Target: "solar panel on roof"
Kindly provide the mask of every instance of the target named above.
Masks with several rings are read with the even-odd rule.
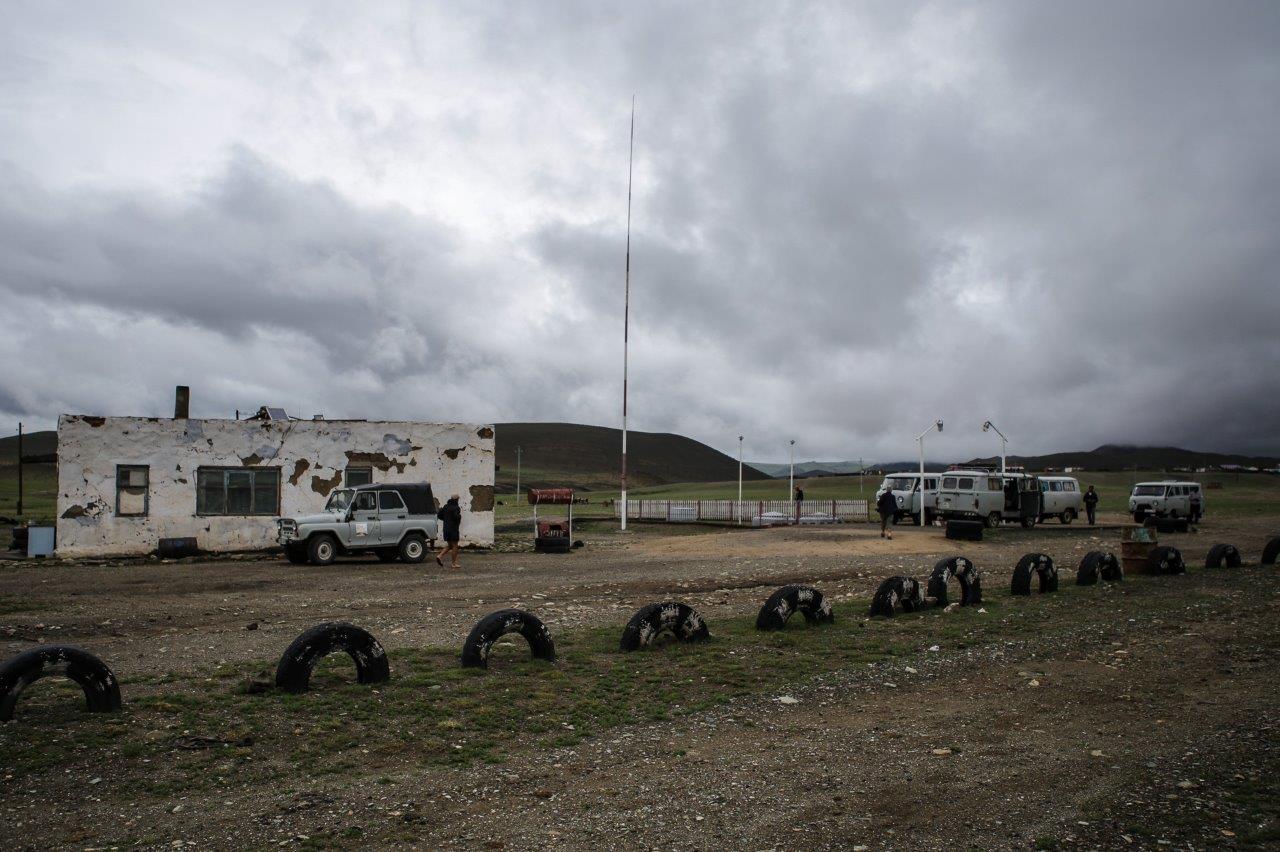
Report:
[[[287,420],[288,416],[283,408],[273,407],[266,407],[268,419],[273,420]]]

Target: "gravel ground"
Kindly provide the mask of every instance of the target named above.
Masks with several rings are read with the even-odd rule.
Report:
[[[55,765],[33,778],[0,771],[0,837],[9,849],[92,848],[132,836],[155,848],[338,847],[586,848],[759,849],[822,848],[1258,848],[1280,841],[1275,773],[1280,766],[1274,659],[1280,643],[1280,571],[1254,567],[1210,573],[1197,568],[1212,543],[1229,540],[1253,560],[1280,522],[1223,521],[1196,535],[1172,537],[1194,569],[1182,578],[1131,577],[1120,595],[1100,586],[1095,604],[1045,608],[1043,630],[973,647],[929,645],[894,661],[801,678],[784,692],[754,695],[672,721],[616,728],[570,748],[526,751],[501,764],[450,768],[381,760],[348,777],[289,775],[273,786],[124,798],[111,795],[112,777]],[[359,561],[321,569],[275,561],[0,567],[0,638],[7,656],[39,642],[72,642],[98,652],[122,676],[193,678],[213,664],[273,658],[302,629],[322,620],[349,619],[372,631],[387,647],[458,646],[477,617],[506,605],[533,608],[556,633],[605,624],[621,626],[641,603],[674,596],[696,605],[710,619],[753,612],[776,585],[801,579],[834,597],[839,618],[861,618],[878,580],[898,572],[923,578],[938,557],[962,552],[984,568],[987,595],[1006,595],[1012,565],[1023,552],[1049,552],[1070,584],[1078,561],[1089,549],[1119,550],[1118,532],[1075,527],[1001,531],[983,543],[947,542],[937,531],[900,530],[890,543],[863,527],[668,534],[661,526],[588,537],[588,547],[569,556],[470,554],[461,573]],[[21,714],[0,731],[0,758],[16,725],[40,726],[40,717]]]

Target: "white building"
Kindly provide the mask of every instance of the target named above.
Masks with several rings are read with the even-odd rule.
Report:
[[[494,533],[495,438],[492,425],[376,421],[260,419],[246,420],[212,420],[62,415],[58,427],[57,554],[63,556],[145,554],[156,550],[160,539],[194,537],[203,551],[243,551],[275,546],[277,517],[319,512],[333,488],[370,482],[428,482],[441,502],[456,492],[461,498],[463,543],[491,545]]]

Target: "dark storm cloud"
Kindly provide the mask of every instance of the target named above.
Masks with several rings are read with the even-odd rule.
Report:
[[[638,95],[633,247],[633,426],[687,433],[727,450],[745,433],[753,458],[779,458],[793,436],[809,457],[910,457],[914,435],[939,416],[949,423],[929,455],[962,457],[992,449],[977,427],[990,417],[1027,453],[1126,441],[1280,453],[1274,322],[1280,314],[1280,161],[1274,143],[1280,123],[1280,11],[1265,4],[618,4],[583,4],[435,7],[350,21],[337,10],[276,9],[253,21],[252,47],[232,14],[176,36],[153,13],[130,35],[136,66],[118,83],[139,101],[112,105],[142,126],[202,101],[216,107],[217,124],[177,129],[167,143],[114,128],[74,149],[65,145],[66,110],[95,108],[70,85],[112,52],[85,21],[64,30],[32,13],[11,30],[0,76],[0,293],[36,317],[9,350],[39,353],[40,369],[0,379],[3,414],[52,419],[59,407],[163,405],[168,384],[194,371],[219,377],[205,397],[223,408],[253,394],[332,414],[617,422],[628,96]],[[121,333],[142,353],[84,366],[85,348],[116,346]]]

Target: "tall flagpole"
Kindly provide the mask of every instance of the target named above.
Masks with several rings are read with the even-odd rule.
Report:
[[[632,183],[634,148],[634,137],[635,97],[633,94],[630,130],[627,209],[625,277],[624,278],[624,363],[621,464],[621,530],[626,531],[628,510],[627,495],[627,456],[628,370],[629,320],[629,286]]]

